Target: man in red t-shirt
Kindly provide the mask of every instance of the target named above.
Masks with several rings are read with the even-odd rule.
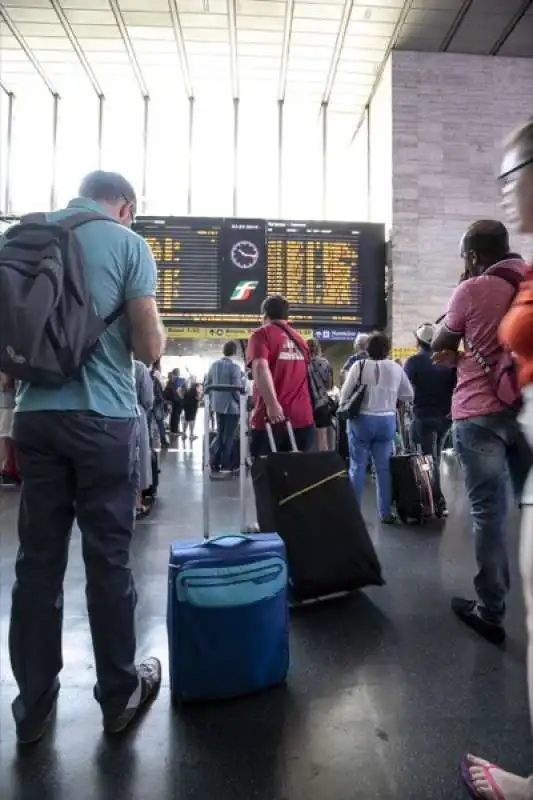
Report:
[[[306,341],[288,324],[289,304],[282,295],[274,295],[267,298],[262,305],[264,323],[262,327],[255,330],[249,339],[246,360],[251,367],[254,384],[254,408],[251,419],[252,430],[250,447],[251,455],[255,457],[269,452],[266,424],[267,419],[274,427],[274,433],[278,450],[290,450],[290,444],[285,426],[281,424],[285,420],[290,421],[293,427],[298,449],[304,451],[311,447],[314,436],[314,416],[308,381],[308,366],[310,355]]]

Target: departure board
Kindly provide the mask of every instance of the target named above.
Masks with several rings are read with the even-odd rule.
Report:
[[[157,301],[161,314],[197,311],[217,311],[220,306],[220,278],[219,259],[221,228],[221,220],[195,218],[188,219],[167,217],[158,219],[154,218],[143,221],[139,231],[150,246],[158,268]]]
[[[134,229],[145,238],[151,248],[158,267],[158,304],[163,317],[174,324],[227,325],[253,325],[261,322],[260,304],[268,294],[282,294],[289,300],[291,319],[298,325],[345,329],[355,326],[359,330],[382,328],[386,323],[385,282],[385,245],[384,226],[380,224],[300,221],[277,221],[213,218],[139,217]]]
[[[331,320],[340,322],[361,321],[362,310],[359,265],[360,233],[357,227],[324,223],[302,222],[267,222],[267,284],[268,294],[281,294],[285,296],[295,314],[312,314],[320,311],[327,314]]]

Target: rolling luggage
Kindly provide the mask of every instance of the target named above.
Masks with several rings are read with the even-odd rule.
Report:
[[[16,455],[15,442],[11,439],[7,439],[7,455],[1,472],[0,473],[0,484],[6,486],[18,486],[21,482]]]
[[[285,681],[289,665],[288,592],[288,571],[285,547],[280,537],[273,533],[251,536],[245,535],[245,491],[246,471],[243,467],[246,453],[246,438],[241,435],[240,504],[240,533],[224,533],[210,538],[208,421],[209,417],[209,391],[235,391],[235,387],[218,386],[206,387],[203,481],[203,540],[175,541],[170,548],[167,619],[169,644],[171,696],[174,702],[194,701],[235,697],[259,691]],[[241,434],[245,423],[245,395],[241,393]]]
[[[159,463],[159,454],[156,450],[152,449],[151,454],[152,482],[150,486],[142,492],[144,498],[150,498],[155,500],[157,496],[159,485],[160,464]]]
[[[393,500],[399,517],[404,524],[414,523],[421,524],[435,517],[439,518],[443,516],[440,491],[432,456],[424,455],[416,450],[411,443],[405,417],[398,414],[397,419],[399,437],[400,443],[391,459],[391,473]]]
[[[339,454],[345,461],[349,461],[349,448],[348,444],[347,421],[336,416],[335,419],[336,443],[336,449]]]
[[[272,452],[268,456],[255,460],[252,466],[252,475],[260,530],[276,530],[286,544],[289,566],[289,582],[291,601],[297,603],[320,599],[372,585],[384,585],[380,565],[368,533],[348,475],[345,461],[336,452],[301,453],[297,451],[292,427],[287,423],[293,453],[277,452],[272,429],[268,426],[267,431]]]

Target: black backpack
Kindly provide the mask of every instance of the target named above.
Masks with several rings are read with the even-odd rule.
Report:
[[[83,255],[75,230],[86,223],[99,220],[114,222],[112,218],[92,212],[75,213],[59,222],[48,222],[45,214],[30,214],[6,232],[3,245],[0,249],[0,370],[17,379],[40,387],[57,388],[79,377],[80,369],[94,351],[102,334],[123,312],[123,304],[105,319],[98,315],[87,285]]]

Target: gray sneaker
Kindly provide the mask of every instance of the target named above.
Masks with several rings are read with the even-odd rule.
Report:
[[[139,678],[138,688],[131,697],[124,711],[118,716],[111,718],[104,717],[104,729],[106,733],[117,734],[122,732],[131,725],[156,697],[160,688],[162,670],[160,661],[156,658],[149,658],[136,667]]]

